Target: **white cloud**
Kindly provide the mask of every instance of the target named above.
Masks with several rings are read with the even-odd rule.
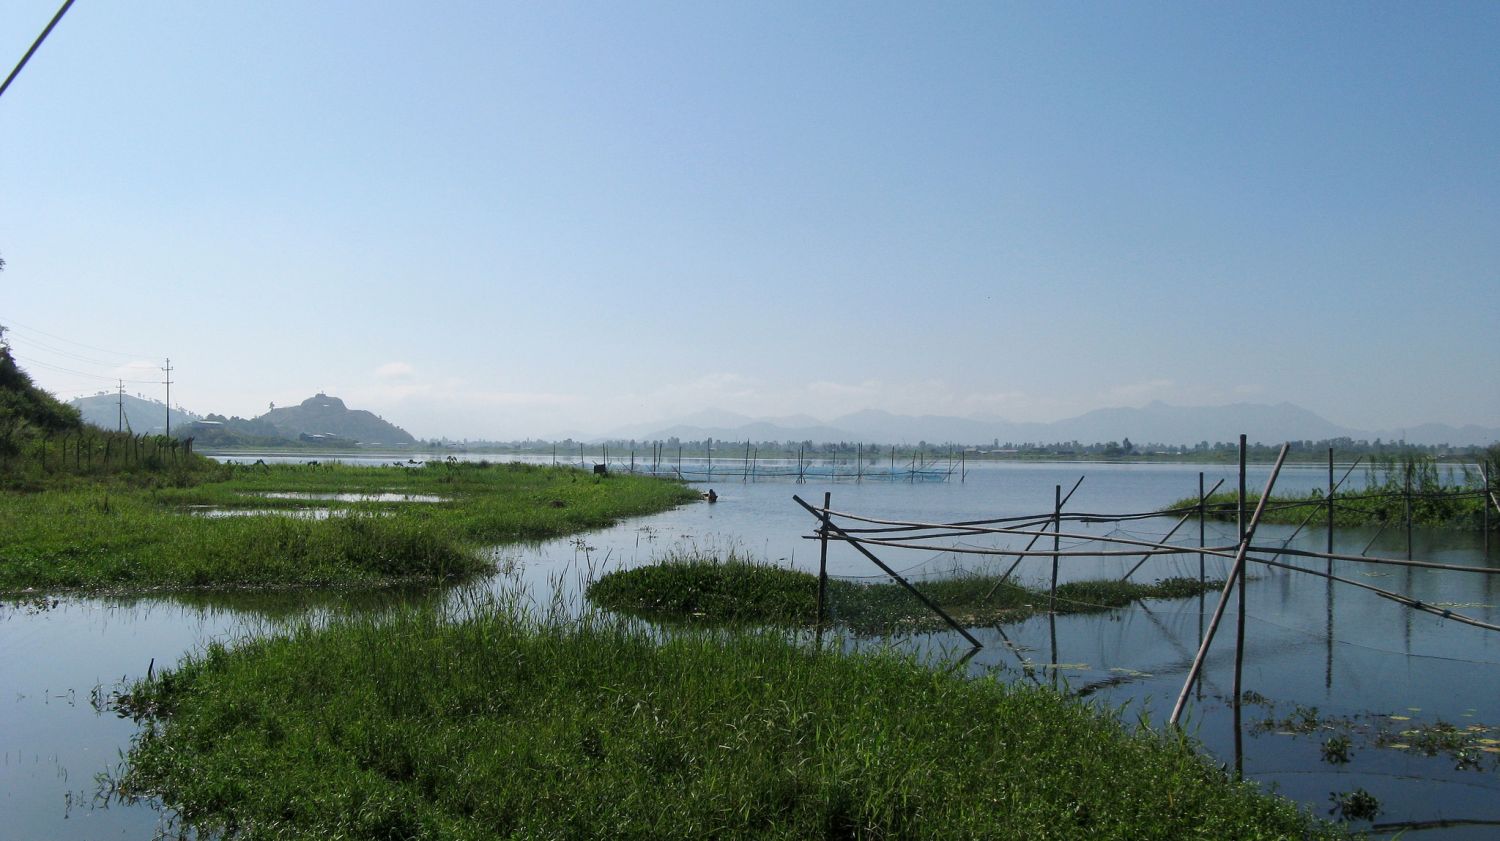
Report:
[[[408,363],[399,361],[392,361],[379,366],[375,370],[376,377],[385,380],[391,380],[406,379],[412,377],[416,371],[415,367]]]
[[[1169,379],[1160,378],[1140,382],[1121,384],[1107,389],[1101,394],[1101,398],[1107,401],[1106,405],[1117,405],[1121,403],[1142,403],[1167,396],[1175,389],[1176,383]]]

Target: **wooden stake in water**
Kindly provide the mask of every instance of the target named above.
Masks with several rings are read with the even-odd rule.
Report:
[[[1331,556],[1334,548],[1335,509],[1335,496],[1337,487],[1334,481],[1334,450],[1331,446],[1328,450],[1328,477],[1326,550]],[[1333,574],[1333,561],[1330,557],[1327,561],[1327,570],[1328,574]]]
[[[1236,628],[1236,641],[1233,683],[1233,723],[1235,731],[1235,755],[1237,776],[1242,777],[1242,682],[1246,611],[1246,589],[1244,585],[1245,568],[1242,562],[1237,568],[1238,606]],[[1237,516],[1239,536],[1242,548],[1247,547],[1245,511],[1246,507],[1246,466],[1247,436],[1242,433],[1239,438],[1239,480]],[[1262,496],[1256,511],[1262,510],[1269,494],[1269,489]]]
[[[1404,506],[1406,537],[1406,560],[1412,560],[1412,513],[1411,502],[1413,462],[1407,463],[1404,490]]]
[[[1484,552],[1487,559],[1490,552],[1490,520],[1488,500],[1485,498],[1489,495],[1490,481],[1485,465],[1480,462],[1480,471],[1484,486],[1484,492],[1481,496],[1480,502],[1483,514]]]
[[[981,648],[982,644],[965,628],[950,615],[914,586],[904,577],[871,552],[857,539],[829,520],[827,526],[829,530],[877,566],[884,573],[903,587],[927,607],[943,619],[956,632],[962,636],[975,648]],[[795,494],[792,499],[814,516],[820,516],[820,510],[812,506]]]
[[[1206,529],[1205,525],[1206,505],[1206,496],[1204,490],[1204,473],[1200,471],[1198,477],[1199,496],[1198,521],[1200,536],[1200,549],[1206,546]],[[1198,555],[1200,570],[1200,585],[1206,581],[1205,556],[1201,551]]]
[[[829,524],[829,512],[831,505],[831,492],[825,492],[819,527],[820,539],[820,564],[817,605],[817,622],[820,627],[826,618],[827,565],[828,538]]]
[[[1060,515],[1062,507],[1062,497],[1060,483],[1055,488],[1055,499],[1053,519],[1054,541],[1052,560],[1051,583],[1049,598],[1049,613],[1055,613],[1055,608],[1059,562],[1060,538]]]
[[[1231,568],[1208,628],[1204,635],[1169,720],[1170,725],[1177,725],[1193,685],[1198,681],[1206,655],[1227,606],[1231,590],[1241,579],[1249,546],[1249,541],[1253,536],[1265,506],[1290,446],[1284,445],[1274,467],[1255,511],[1241,539]]]

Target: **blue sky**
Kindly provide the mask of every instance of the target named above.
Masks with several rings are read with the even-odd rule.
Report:
[[[0,311],[23,366],[60,395],[91,393],[174,360],[174,404],[246,416],[326,390],[425,435],[504,438],[612,428],[715,407],[753,415],[833,415],[866,408],[1049,421],[1103,406],[1291,401],[1351,427],[1391,429],[1427,421],[1500,425],[1500,154],[1499,4],[1487,3],[1028,4],[82,3],[74,7],[0,102]],[[0,0],[0,59],[9,70],[57,8],[52,1]]]

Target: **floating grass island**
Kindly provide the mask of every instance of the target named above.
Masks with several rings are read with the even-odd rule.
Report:
[[[415,609],[378,619],[364,616],[248,642],[233,651],[214,645],[171,671],[135,685],[119,706],[145,723],[116,786],[125,795],[158,796],[190,825],[215,837],[384,839],[763,838],[1209,839],[1342,838],[1344,832],[1227,775],[1182,737],[1125,725],[1116,715],[1039,688],[943,673],[890,653],[833,653],[796,645],[777,633],[683,628],[665,636],[607,616],[541,621],[512,606],[487,604],[455,622],[432,610]]]
[[[597,607],[656,620],[794,626],[810,626],[816,623],[818,579],[815,574],[750,561],[731,554],[723,559],[704,554],[676,553],[654,564],[608,573],[587,587],[587,596]],[[972,626],[1019,620],[1048,609],[1050,594],[997,576],[979,575],[920,581],[917,588],[961,623]],[[943,625],[940,619],[897,583],[862,583],[830,578],[826,594],[832,618],[856,631],[885,632],[897,628],[916,630]],[[1074,581],[1057,586],[1056,613],[1094,612],[1121,607],[1143,598],[1182,598],[1221,588],[1222,582],[1175,578],[1148,584],[1114,580]]]
[[[587,474],[577,469],[480,462],[400,467],[350,467],[336,464],[223,466],[187,474],[175,485],[73,477],[38,488],[0,490],[0,593],[23,590],[352,585],[460,578],[489,569],[494,562],[485,549],[504,542],[544,539],[608,525],[624,517],[657,512],[697,497],[681,483],[642,477]]]

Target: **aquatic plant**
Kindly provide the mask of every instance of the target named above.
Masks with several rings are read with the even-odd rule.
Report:
[[[0,591],[28,588],[102,588],[327,585],[461,577],[488,568],[493,562],[483,548],[509,541],[546,538],[606,525],[622,517],[663,510],[692,498],[692,493],[678,483],[641,477],[615,476],[597,478],[572,469],[511,465],[472,465],[419,469],[296,465],[269,469],[233,468],[226,479],[175,488],[147,488],[95,483],[31,492],[0,492]],[[264,496],[268,491],[343,493],[390,491],[444,496],[440,505],[324,500],[318,505],[338,514],[320,520],[277,515],[203,518],[192,506],[296,512],[307,501]]]
[[[665,635],[595,615],[571,622],[533,620],[503,604],[473,604],[458,622],[432,610],[406,610],[383,619],[355,618],[246,643],[234,651],[215,645],[126,693],[121,709],[145,722],[118,787],[131,795],[159,797],[202,833],[247,838],[991,838],[1338,838],[1342,832],[1226,774],[1181,738],[1126,726],[1112,715],[1044,689],[941,673],[891,653],[836,653],[797,646],[778,634],[687,630]]]
[[[1334,803],[1328,812],[1342,820],[1351,821],[1373,821],[1381,811],[1379,799],[1361,787],[1349,792],[1330,792],[1330,799]]]
[[[732,552],[723,558],[704,552],[673,552],[651,564],[607,574],[588,586],[586,596],[599,607],[652,618],[694,622],[728,622],[807,626],[816,622],[818,579],[814,574],[752,561]],[[996,576],[978,575],[928,579],[917,582],[917,589],[959,621],[971,625],[1017,620],[1048,609],[1049,594]],[[939,617],[895,581],[872,583],[830,578],[826,596],[831,619],[859,631],[919,630],[944,624]],[[1150,584],[1109,580],[1068,582],[1057,587],[1057,613],[1091,612],[1124,606],[1142,598],[1177,598],[1198,594],[1221,584],[1184,579],[1170,579]]]

